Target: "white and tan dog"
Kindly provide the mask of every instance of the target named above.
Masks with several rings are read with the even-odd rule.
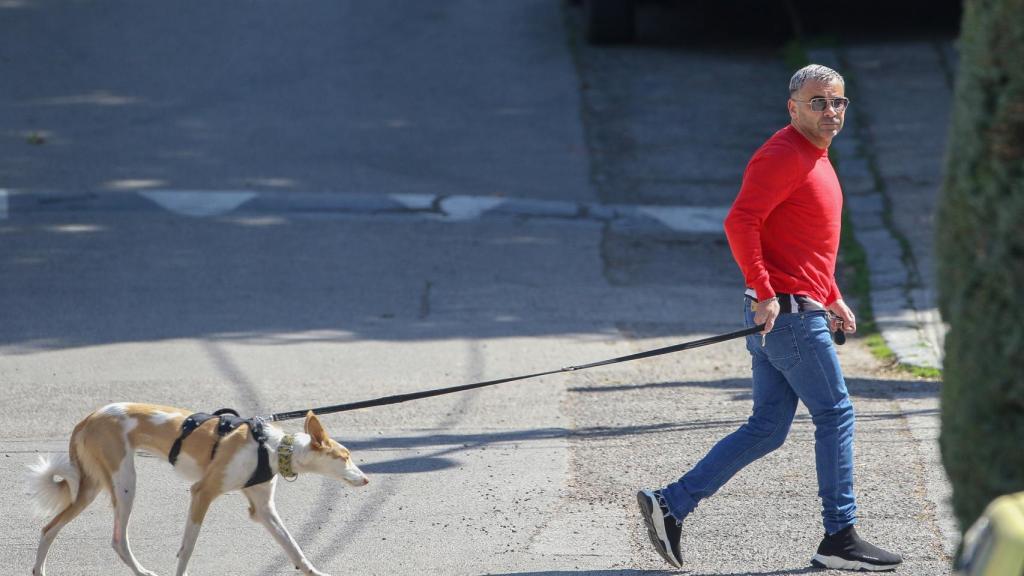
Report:
[[[305,434],[287,434],[268,423],[263,425],[263,443],[258,443],[248,425],[218,433],[218,417],[203,422],[179,443],[173,459],[176,470],[191,482],[191,503],[178,559],[177,576],[184,576],[201,526],[212,500],[229,491],[240,490],[250,502],[250,518],[264,526],[283,549],[297,569],[308,575],[326,576],[311,565],[279,518],[273,501],[277,475],[291,476],[305,471],[339,479],[357,487],[368,483],[368,479],[353,462],[348,450],[328,436],[317,417],[310,411],[305,418]],[[32,575],[44,576],[47,552],[58,532],[88,506],[103,488],[109,493],[114,507],[113,548],[136,575],[156,576],[141,566],[130,549],[127,529],[136,491],[135,450],[139,450],[168,459],[182,431],[182,423],[194,413],[180,408],[144,404],[120,403],[106,406],[89,415],[75,427],[70,440],[69,453],[47,458],[41,456],[39,462],[29,468],[34,501],[50,520],[43,530]],[[258,468],[267,468],[259,482],[251,485]]]

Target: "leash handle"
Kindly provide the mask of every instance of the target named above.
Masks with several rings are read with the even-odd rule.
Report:
[[[750,328],[693,341],[586,364],[566,367],[542,372],[443,388],[389,396],[350,403],[277,413],[264,417],[270,421],[281,421],[301,418],[311,411],[317,415],[328,414],[399,403],[474,389],[565,372],[571,372],[618,363],[627,362],[682,351],[726,341],[758,333],[764,329],[765,324],[759,324]]]
[[[836,321],[836,330],[832,333],[833,340],[836,345],[844,345],[847,339],[844,330],[843,332],[844,320],[831,312],[829,312],[829,321]]]

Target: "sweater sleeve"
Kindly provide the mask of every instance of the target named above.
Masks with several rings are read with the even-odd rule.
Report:
[[[833,274],[831,281],[831,286],[829,295],[826,302],[824,303],[826,307],[843,298]]]
[[[733,256],[743,274],[747,286],[756,290],[758,301],[775,296],[764,260],[761,240],[764,224],[770,213],[792,193],[799,175],[799,153],[785,145],[777,144],[758,151],[747,166],[740,191],[725,220],[724,227]]]

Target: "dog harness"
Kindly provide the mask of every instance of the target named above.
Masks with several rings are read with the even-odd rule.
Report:
[[[241,418],[235,410],[228,408],[216,410],[213,414],[201,413],[193,413],[182,422],[180,435],[175,441],[168,455],[168,459],[172,466],[176,464],[183,442],[194,430],[207,421],[215,417],[219,419],[217,430],[217,437],[211,450],[211,461],[215,455],[221,438],[244,425],[248,425],[250,434],[257,443],[258,462],[255,470],[245,485],[247,487],[266,482],[273,478],[274,474],[269,461],[269,455],[266,445],[267,436],[262,418]]]

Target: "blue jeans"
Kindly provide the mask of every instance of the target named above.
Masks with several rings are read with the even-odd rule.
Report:
[[[662,494],[672,515],[680,521],[694,510],[700,500],[713,494],[743,467],[781,446],[787,437],[799,399],[807,406],[815,427],[815,452],[817,477],[825,531],[832,534],[856,522],[856,505],[853,490],[853,451],[854,413],[829,330],[825,311],[780,314],[763,347],[760,333],[746,338],[746,346],[752,357],[753,389],[753,413],[744,425],[718,442],[696,466],[677,481],[664,488]],[[745,303],[745,322],[748,327],[755,326],[749,301]]]

